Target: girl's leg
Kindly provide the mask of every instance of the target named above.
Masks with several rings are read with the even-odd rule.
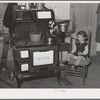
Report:
[[[71,58],[74,58],[74,54],[70,53],[69,53],[67,57],[67,61],[70,61]]]
[[[80,65],[80,63],[83,59],[84,60],[86,59],[82,56],[78,56],[76,60],[75,65]]]

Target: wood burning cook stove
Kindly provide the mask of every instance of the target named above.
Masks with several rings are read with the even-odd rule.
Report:
[[[54,15],[53,10],[33,10],[35,9],[31,10],[27,10],[18,9],[14,10],[14,15],[13,40],[14,44],[12,48],[13,48],[14,69],[15,78],[16,78],[18,85],[18,87],[21,87],[22,82],[26,81],[27,80],[33,79],[37,79],[49,77],[57,77],[59,82],[60,82],[60,78],[59,63],[59,48],[57,44],[49,44],[45,42],[44,41],[43,36],[50,34],[49,25],[49,21],[54,20]],[[28,34],[32,32],[35,33],[41,32],[42,33],[41,38],[43,38],[39,41],[31,41],[30,38],[30,34]]]

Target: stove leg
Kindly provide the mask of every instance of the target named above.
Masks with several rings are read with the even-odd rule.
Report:
[[[7,35],[8,36],[4,36],[3,49],[1,61],[2,69],[2,71],[6,71],[7,67],[7,60],[9,47],[9,36]]]
[[[66,74],[64,74],[64,81],[63,79],[64,84],[70,88],[74,85],[67,79],[66,78]]]
[[[61,74],[60,70],[55,70],[55,73],[57,78],[60,85],[61,87],[61,83],[60,78]]]
[[[60,77],[57,77],[58,81],[61,87],[61,84]]]
[[[16,78],[17,84],[17,88],[21,88],[22,81]]]

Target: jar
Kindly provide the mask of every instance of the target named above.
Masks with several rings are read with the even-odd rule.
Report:
[[[30,9],[30,4],[28,3],[26,3],[25,7],[26,5],[26,9]]]
[[[43,9],[43,3],[36,3],[35,6],[36,4],[36,9]]]

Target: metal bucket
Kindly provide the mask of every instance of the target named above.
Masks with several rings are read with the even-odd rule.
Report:
[[[68,23],[63,23],[65,24],[59,24],[58,26],[58,30],[62,32],[65,32],[66,34],[68,27]]]

